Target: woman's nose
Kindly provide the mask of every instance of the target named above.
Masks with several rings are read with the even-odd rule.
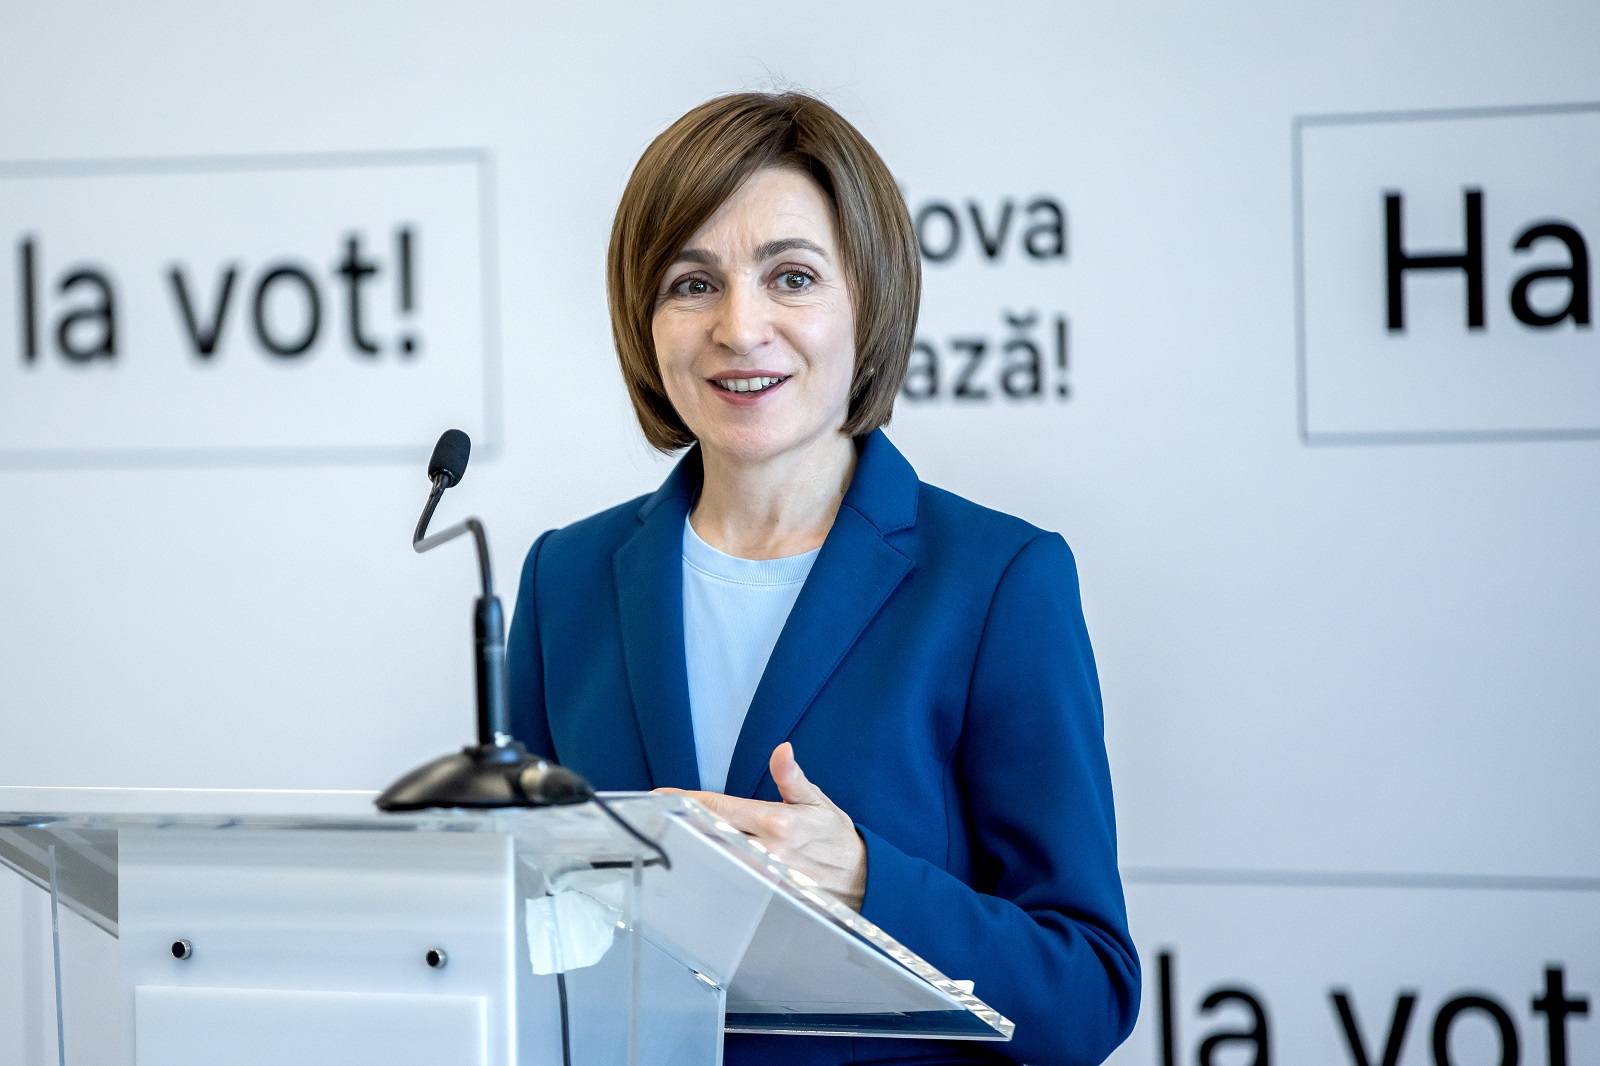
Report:
[[[729,286],[719,306],[711,337],[712,341],[736,355],[745,355],[759,349],[771,339],[772,325],[768,303],[756,285],[739,283]]]

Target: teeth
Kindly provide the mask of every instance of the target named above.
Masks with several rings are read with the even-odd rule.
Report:
[[[784,379],[780,377],[764,377],[725,379],[713,383],[719,387],[731,392],[742,393],[756,392],[772,386]]]

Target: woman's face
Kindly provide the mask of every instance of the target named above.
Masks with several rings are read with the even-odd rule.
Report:
[[[831,207],[820,187],[808,176],[789,169],[759,170],[699,229],[669,267],[660,283],[652,326],[656,353],[669,400],[705,449],[738,462],[757,463],[805,451],[807,446],[836,437],[846,418],[855,354],[853,310],[839,259]]]

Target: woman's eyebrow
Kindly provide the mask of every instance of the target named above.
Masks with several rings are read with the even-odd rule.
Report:
[[[757,260],[764,260],[791,251],[800,250],[812,252],[826,259],[830,258],[828,254],[822,247],[807,239],[795,237],[774,240],[761,245],[756,251]]]
[[[809,251],[826,259],[830,258],[826,250],[811,240],[797,237],[775,239],[757,247],[755,254],[756,260],[765,260],[792,251]],[[717,266],[721,260],[711,251],[692,247],[681,250],[674,258],[673,263],[695,263],[707,266]]]
[[[719,261],[717,256],[709,251],[693,248],[687,248],[680,251],[674,258],[673,263],[690,262],[710,266],[716,265]]]

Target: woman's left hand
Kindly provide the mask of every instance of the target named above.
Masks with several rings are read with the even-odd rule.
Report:
[[[777,859],[802,872],[854,910],[862,907],[866,885],[866,848],[850,817],[808,780],[795,759],[791,743],[785,742],[774,750],[768,767],[784,802],[778,803],[738,798],[716,793],[665,788],[654,791],[687,795],[737,829],[759,840]]]

